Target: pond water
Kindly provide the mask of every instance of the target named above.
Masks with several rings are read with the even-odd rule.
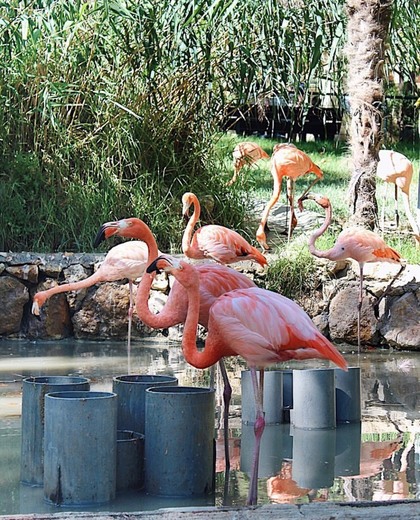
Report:
[[[346,354],[349,366],[361,366],[362,382],[362,421],[360,425],[340,425],[336,430],[319,432],[301,430],[292,432],[289,423],[267,426],[263,436],[259,472],[259,503],[300,503],[312,501],[375,501],[420,498],[420,354],[388,351],[373,351],[359,356]],[[21,400],[21,381],[24,377],[47,375],[78,375],[91,378],[91,390],[112,391],[112,377],[127,374],[126,344],[120,342],[85,342],[79,341],[35,342],[2,340],[0,348],[0,515],[72,511],[70,507],[56,507],[44,502],[42,488],[20,484]],[[223,433],[217,429],[222,411],[220,389],[216,393],[216,491],[214,495],[198,499],[157,498],[140,491],[120,492],[115,501],[105,505],[82,509],[89,511],[138,511],[172,507],[215,505],[245,505],[249,482],[249,472],[253,446],[253,427],[241,423],[240,378],[245,364],[233,357],[227,364],[233,392],[229,432],[232,468],[227,479],[224,470]],[[209,371],[196,370],[184,362],[179,344],[162,340],[147,339],[133,343],[131,357],[131,374],[175,374],[181,386],[209,386]],[[333,474],[327,478],[319,456],[328,457],[325,446],[333,457]],[[283,364],[277,368],[295,368],[329,366],[319,361]],[[315,467],[311,481],[306,480],[311,467]]]

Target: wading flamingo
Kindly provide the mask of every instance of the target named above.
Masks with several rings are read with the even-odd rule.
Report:
[[[411,226],[418,246],[420,243],[420,234],[419,227],[412,213],[410,206],[410,189],[413,173],[413,165],[411,161],[401,153],[390,150],[379,150],[379,161],[377,167],[377,176],[382,180],[388,183],[393,183],[395,189],[394,193],[396,226],[399,227],[398,196],[398,187],[400,190],[405,212],[408,220]],[[383,205],[383,215],[382,220],[384,220],[384,209],[385,205]]]
[[[271,172],[274,184],[273,193],[262,214],[256,237],[263,250],[270,250],[266,240],[267,220],[272,207],[277,203],[281,193],[281,186],[283,177],[287,177],[287,193],[290,209],[290,217],[288,231],[288,239],[290,240],[293,230],[296,227],[297,221],[294,210],[294,202],[295,180],[308,173],[314,173],[316,178],[303,194],[302,197],[306,194],[315,183],[323,179],[323,174],[319,167],[313,163],[307,154],[300,150],[295,145],[288,143],[274,145],[273,154],[271,160]]]
[[[176,280],[171,289],[166,304],[157,315],[149,310],[148,301],[155,273],[144,273],[137,288],[136,299],[136,311],[140,320],[149,327],[157,329],[163,329],[186,322],[188,302],[186,291],[182,285]],[[200,280],[199,322],[204,328],[208,327],[209,311],[211,306],[217,298],[226,292],[236,289],[243,288],[255,287],[254,282],[245,275],[233,269],[214,263],[196,265]],[[160,253],[155,239],[149,227],[141,220],[137,218],[129,218],[103,224],[98,232],[95,243],[97,245],[103,240],[115,235],[127,238],[135,238],[144,242],[147,246],[149,263],[156,259]],[[228,422],[229,406],[231,395],[231,388],[223,361],[221,359],[219,364],[224,383],[223,397],[224,401],[224,427],[226,468],[229,469],[228,435]],[[186,362],[190,362],[189,358],[185,356]]]
[[[234,165],[234,173],[232,179],[226,185],[231,185],[237,180],[240,170],[245,166],[250,166],[256,162],[261,159],[269,159],[270,156],[257,144],[253,142],[241,142],[236,145],[232,153],[233,157]]]
[[[307,199],[313,200],[325,210],[325,220],[321,227],[312,234],[309,240],[309,250],[312,255],[320,258],[324,258],[334,261],[348,259],[352,259],[359,263],[359,267],[360,287],[358,305],[358,323],[357,327],[358,343],[358,351],[360,354],[360,329],[361,311],[363,299],[363,268],[365,263],[376,262],[392,262],[401,263],[401,257],[399,253],[387,245],[381,237],[374,232],[361,227],[349,227],[344,229],[338,236],[334,246],[327,250],[320,250],[316,248],[315,243],[318,238],[326,231],[330,224],[332,219],[332,211],[331,204],[328,198],[324,196],[312,193],[309,193],[300,199],[300,209],[302,209],[302,202]],[[401,269],[397,275],[400,275]]]
[[[71,283],[65,283],[54,287],[47,290],[38,292],[34,295],[32,307],[32,313],[39,316],[41,308],[47,299],[57,294],[73,291],[77,291],[81,289],[90,287],[98,283],[118,281],[119,280],[128,279],[129,283],[128,337],[128,363],[130,363],[131,333],[132,317],[134,304],[133,299],[133,281],[140,277],[144,272],[148,264],[148,253],[146,244],[138,240],[119,244],[111,249],[107,254],[97,271],[85,279]]]
[[[188,192],[182,196],[183,209],[183,213],[188,219],[190,206],[193,205],[194,209],[192,216],[190,217],[182,238],[182,249],[184,254],[191,259],[201,259],[210,258],[222,264],[228,264],[246,260],[254,260],[262,266],[267,264],[266,258],[254,247],[247,242],[240,234],[235,231],[219,225],[206,225],[198,228],[193,236],[194,227],[199,219],[201,210],[200,204],[195,194]]]
[[[321,358],[331,360],[341,368],[347,370],[347,364],[344,358],[336,349],[317,329],[308,315],[294,302],[276,293],[255,287],[233,290],[221,296],[211,305],[208,322],[208,332],[204,348],[199,351],[196,344],[197,336],[197,326],[199,318],[200,278],[196,268],[192,265],[164,255],[159,257],[147,268],[147,272],[164,271],[174,276],[176,280],[185,287],[188,297],[188,311],[183,333],[182,344],[184,355],[194,367],[203,369],[212,365],[223,357],[239,355],[246,360],[250,369],[253,386],[256,412],[255,431],[255,446],[248,499],[248,504],[255,504],[257,499],[257,488],[260,442],[265,424],[262,399],[263,393],[263,368],[274,363],[295,359]],[[257,368],[261,370],[259,384],[256,372]]]

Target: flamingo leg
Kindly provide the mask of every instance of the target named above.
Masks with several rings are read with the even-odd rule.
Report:
[[[259,459],[261,439],[265,426],[265,422],[263,408],[263,371],[260,371],[260,384],[258,384],[256,369],[250,366],[251,378],[253,386],[256,412],[256,418],[254,426],[255,440],[254,450],[251,473],[251,478],[247,501],[247,505],[254,505],[257,503],[258,493],[258,477]]]
[[[385,210],[386,202],[388,187],[388,183],[385,183],[385,191],[383,197],[382,207],[381,214],[381,222],[382,236],[383,236],[385,229]]]
[[[223,359],[219,360],[219,366],[222,376],[224,384],[223,398],[224,404],[223,422],[224,428],[224,438],[225,460],[225,464],[226,472],[228,473],[230,469],[229,439],[229,409],[231,398],[232,393],[232,389],[229,381],[226,369]]]
[[[410,204],[409,193],[402,191],[401,194],[403,201],[405,211],[407,218],[409,221],[413,231],[417,247],[420,243],[420,233],[419,226],[411,211]]]
[[[133,284],[131,280],[129,280],[129,301],[128,320],[128,324],[127,355],[127,366],[128,376],[131,372],[131,337],[132,323],[132,319],[134,308],[133,288]]]
[[[360,286],[359,293],[358,306],[357,325],[358,347],[358,355],[360,355],[361,345],[361,315],[363,299],[363,264],[359,263],[360,270],[360,274],[359,272],[360,280]]]
[[[396,184],[395,183],[394,190],[394,195],[395,219],[396,227],[399,228],[400,220],[398,208],[398,188]]]
[[[406,267],[406,264],[401,264],[401,266],[398,272],[392,279],[384,291],[380,296],[376,298],[376,301],[373,306],[375,315],[378,319],[379,313],[379,306],[382,300],[386,297],[395,281],[403,271]]]
[[[289,203],[290,211],[290,218],[288,228],[288,243],[292,235],[293,231],[297,224],[297,221],[294,210],[294,203],[295,185],[295,180],[289,177],[287,180],[287,195]]]
[[[265,232],[268,216],[272,208],[277,202],[280,196],[281,191],[281,187],[282,177],[278,178],[277,174],[273,174],[274,185],[273,188],[273,193],[262,214],[259,226],[256,235],[257,240],[260,244],[263,251],[270,249],[266,241],[266,236]]]

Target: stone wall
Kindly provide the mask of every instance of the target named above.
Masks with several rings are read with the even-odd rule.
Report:
[[[91,275],[106,255],[102,254],[68,254],[0,253],[0,300],[2,304],[0,315],[0,337],[38,339],[58,339],[70,337],[98,340],[107,338],[122,339],[127,338],[127,321],[129,298],[129,286],[127,281],[98,284],[76,292],[69,292],[56,295],[45,303],[38,318],[31,313],[34,292],[46,289],[58,284],[78,281]],[[362,344],[376,347],[385,346],[403,349],[420,350],[420,266],[408,265],[388,291],[375,312],[374,305],[377,297],[381,296],[392,278],[399,271],[399,265],[374,263],[365,265],[365,287],[361,328]],[[311,316],[318,327],[335,343],[357,344],[357,306],[359,291],[358,266],[353,267],[350,262],[333,263],[320,260],[320,291],[315,295],[308,295],[306,301],[299,302]],[[175,327],[167,331],[156,331],[144,326],[134,312],[132,336],[136,338],[164,333],[175,339],[179,339],[180,327]],[[165,303],[169,289],[168,280],[158,276],[151,295],[150,306],[157,311]],[[260,271],[253,273],[248,261],[243,265],[237,264],[235,268],[246,270],[249,276],[254,276],[257,284],[263,286]]]

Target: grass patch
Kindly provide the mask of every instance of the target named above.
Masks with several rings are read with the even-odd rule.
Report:
[[[279,258],[270,264],[265,279],[265,288],[279,293],[289,298],[299,302],[305,296],[312,294],[316,289],[319,283],[319,267],[315,259],[309,252],[307,248],[304,244],[293,244],[288,247],[287,251],[282,254]]]

